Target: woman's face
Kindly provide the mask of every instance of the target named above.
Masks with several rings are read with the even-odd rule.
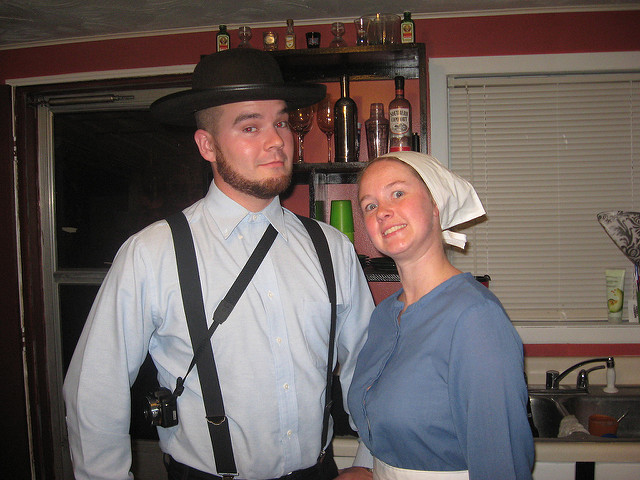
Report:
[[[367,168],[359,182],[359,202],[367,232],[375,247],[382,253],[391,257],[396,261],[416,259],[436,244],[441,245],[441,232],[439,222],[439,213],[424,182],[410,166],[397,160],[378,160]]]

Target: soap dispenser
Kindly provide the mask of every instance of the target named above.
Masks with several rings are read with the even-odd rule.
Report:
[[[616,378],[614,357],[608,357],[606,364],[607,368],[606,371],[606,375],[607,385],[602,389],[606,393],[614,393],[619,392],[615,385]]]

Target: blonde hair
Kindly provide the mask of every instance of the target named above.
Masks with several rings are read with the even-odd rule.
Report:
[[[222,106],[216,106],[197,111],[194,115],[196,122],[197,128],[207,131],[215,136],[217,131],[218,125],[219,120],[222,114]]]

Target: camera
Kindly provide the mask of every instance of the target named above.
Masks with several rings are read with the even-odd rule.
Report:
[[[177,402],[177,396],[172,393],[169,389],[162,387],[145,396],[147,403],[144,407],[144,417],[150,422],[152,426],[158,426],[166,428],[174,426],[178,424]]]

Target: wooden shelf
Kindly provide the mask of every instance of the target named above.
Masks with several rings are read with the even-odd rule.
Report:
[[[426,49],[424,43],[411,44],[385,45],[310,49],[280,50],[271,52],[279,64],[286,82],[339,82],[341,75],[348,74],[350,81],[375,80],[389,80],[401,75],[407,79],[418,79],[419,87],[419,105],[413,105],[420,111],[420,123],[418,132],[420,133],[420,150],[428,154],[427,121],[427,82]]]
[[[313,81],[330,82],[339,81],[342,74],[347,74],[353,81],[364,80],[391,79],[398,75],[408,78],[420,78],[422,72],[426,77],[425,56],[425,44],[404,44],[402,45],[385,45],[333,48],[282,50],[272,52],[279,64],[287,81]]]
[[[332,48],[285,50],[272,52],[280,67],[286,82],[339,82],[342,74],[349,75],[349,81],[391,80],[398,76],[418,80],[419,96],[419,105],[414,105],[420,112],[420,151],[428,153],[427,122],[427,81],[425,44],[406,44]],[[360,171],[366,166],[368,162],[341,162],[329,163],[294,163],[294,183],[306,183],[309,188],[309,215],[315,217],[316,184],[352,184],[356,182]],[[399,275],[394,272],[376,270],[368,265],[364,270],[368,282],[399,282]]]

